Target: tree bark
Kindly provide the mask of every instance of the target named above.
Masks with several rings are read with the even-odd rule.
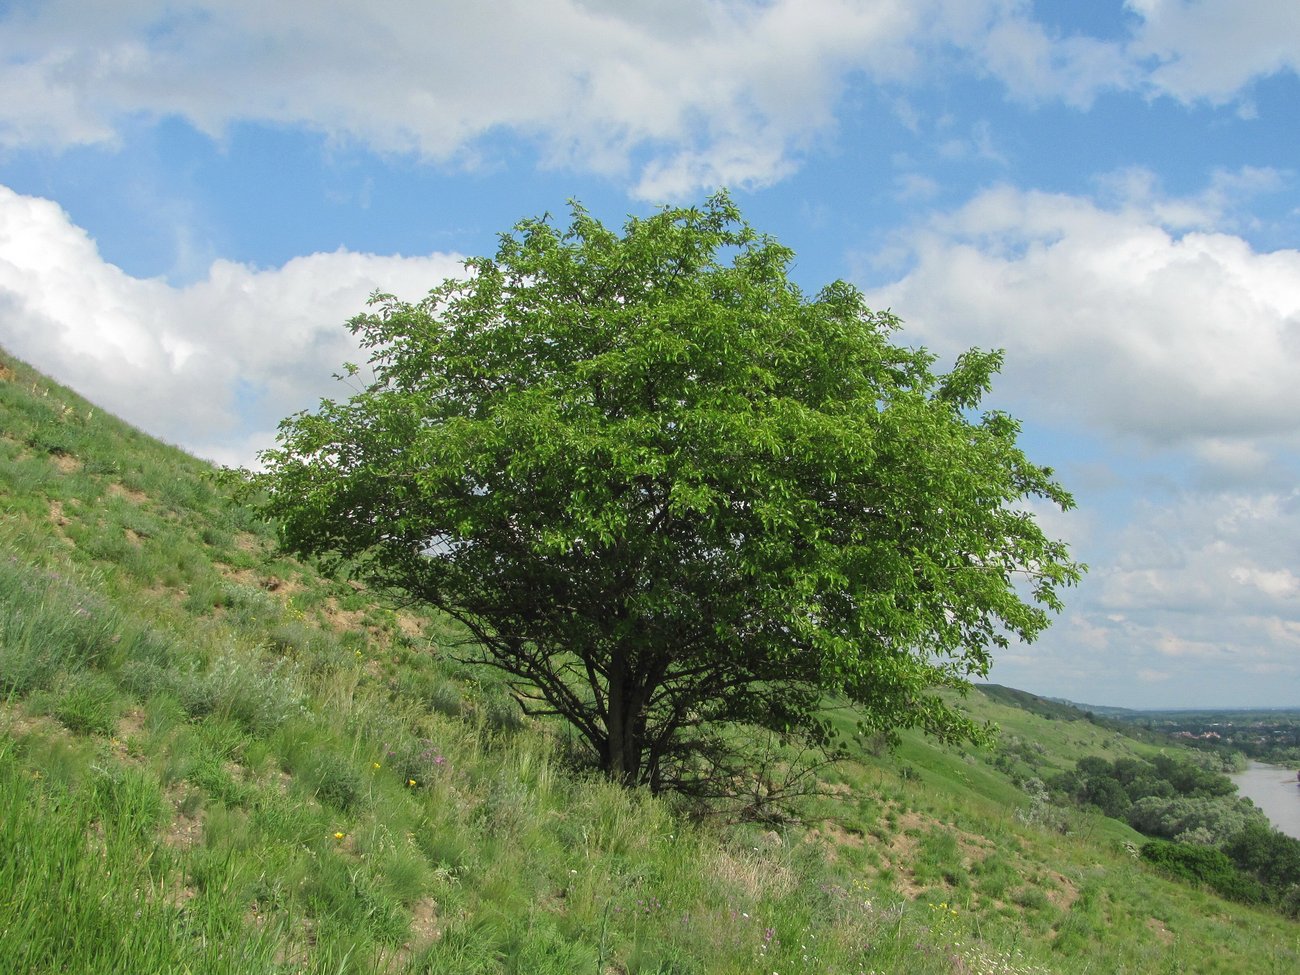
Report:
[[[629,713],[631,691],[627,656],[623,648],[615,648],[610,663],[607,702],[607,742],[608,752],[606,773],[614,780],[628,786],[635,785],[639,762],[639,757],[630,733],[634,716]]]

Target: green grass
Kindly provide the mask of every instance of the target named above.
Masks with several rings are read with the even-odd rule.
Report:
[[[572,766],[563,729],[522,721],[499,683],[458,666],[441,649],[463,636],[444,618],[391,606],[274,552],[268,527],[225,497],[209,467],[134,430],[0,354],[0,957],[12,972],[451,973],[623,973],[1292,972],[1300,961],[1299,926],[1171,881],[1135,859],[1127,847],[1138,835],[1114,820],[1037,805],[1027,786],[1087,754],[1147,754],[1152,747],[1062,713],[1035,714],[976,693],[966,706],[1005,731],[993,750],[943,749],[910,734],[896,753],[874,754],[868,743],[826,777],[827,796],[805,804],[806,823],[779,828],[688,817],[676,803],[618,789]]]

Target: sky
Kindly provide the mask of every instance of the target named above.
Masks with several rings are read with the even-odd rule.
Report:
[[[461,0],[219,0],[0,0],[0,345],[148,432],[222,464],[252,464],[284,416],[346,392],[330,377],[357,354],[344,324],[377,288],[415,301],[520,220],[549,213],[563,221],[574,198],[609,226],[728,187],[750,223],[796,251],[793,277],[807,292],[844,278],[905,321],[898,341],[931,349],[947,364],[968,347],[1005,349],[1006,365],[987,404],[1020,417],[1029,457],[1053,467],[1079,506],[1038,516],[1091,570],[1039,641],[1002,652],[989,679],[1076,702],[1134,707],[1300,706],[1300,0]]]

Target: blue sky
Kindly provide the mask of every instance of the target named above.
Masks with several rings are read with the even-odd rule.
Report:
[[[951,359],[968,346],[1005,348],[1007,363],[991,402],[1022,418],[1030,456],[1056,467],[1080,508],[1040,515],[1093,569],[1050,632],[999,657],[991,679],[1087,703],[1139,706],[1300,705],[1300,0],[611,0],[167,2],[163,0],[0,0],[0,344],[148,431],[222,463],[250,463],[281,417],[337,392],[329,377],[353,352],[343,325],[375,287],[416,299],[518,220],[581,202],[609,224],[728,185],[751,223],[796,249],[796,279],[809,290],[845,277],[906,321],[901,338]]]

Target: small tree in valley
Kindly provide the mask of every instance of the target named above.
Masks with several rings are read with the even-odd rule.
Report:
[[[935,691],[986,673],[993,649],[1039,633],[1080,569],[1025,509],[1030,498],[1070,507],[1070,497],[1017,447],[1018,423],[1000,412],[977,412],[1001,359],[997,353],[967,352],[948,373],[935,373],[931,354],[892,342],[898,322],[841,281],[809,298],[787,279],[791,251],[748,227],[726,194],[697,209],[667,209],[612,232],[576,205],[567,230],[546,219],[525,221],[503,236],[496,257],[468,260],[466,278],[444,282],[416,305],[380,295],[350,326],[370,354],[367,384],[351,397],[287,419],[259,477],[288,548],[346,562],[356,577],[436,606],[465,624],[477,639],[477,660],[505,672],[524,710],[569,720],[611,779],[654,788],[688,788],[732,775],[736,728],[817,737],[828,695],[850,703],[871,732],[917,727],[946,738],[977,736],[979,729]]]

